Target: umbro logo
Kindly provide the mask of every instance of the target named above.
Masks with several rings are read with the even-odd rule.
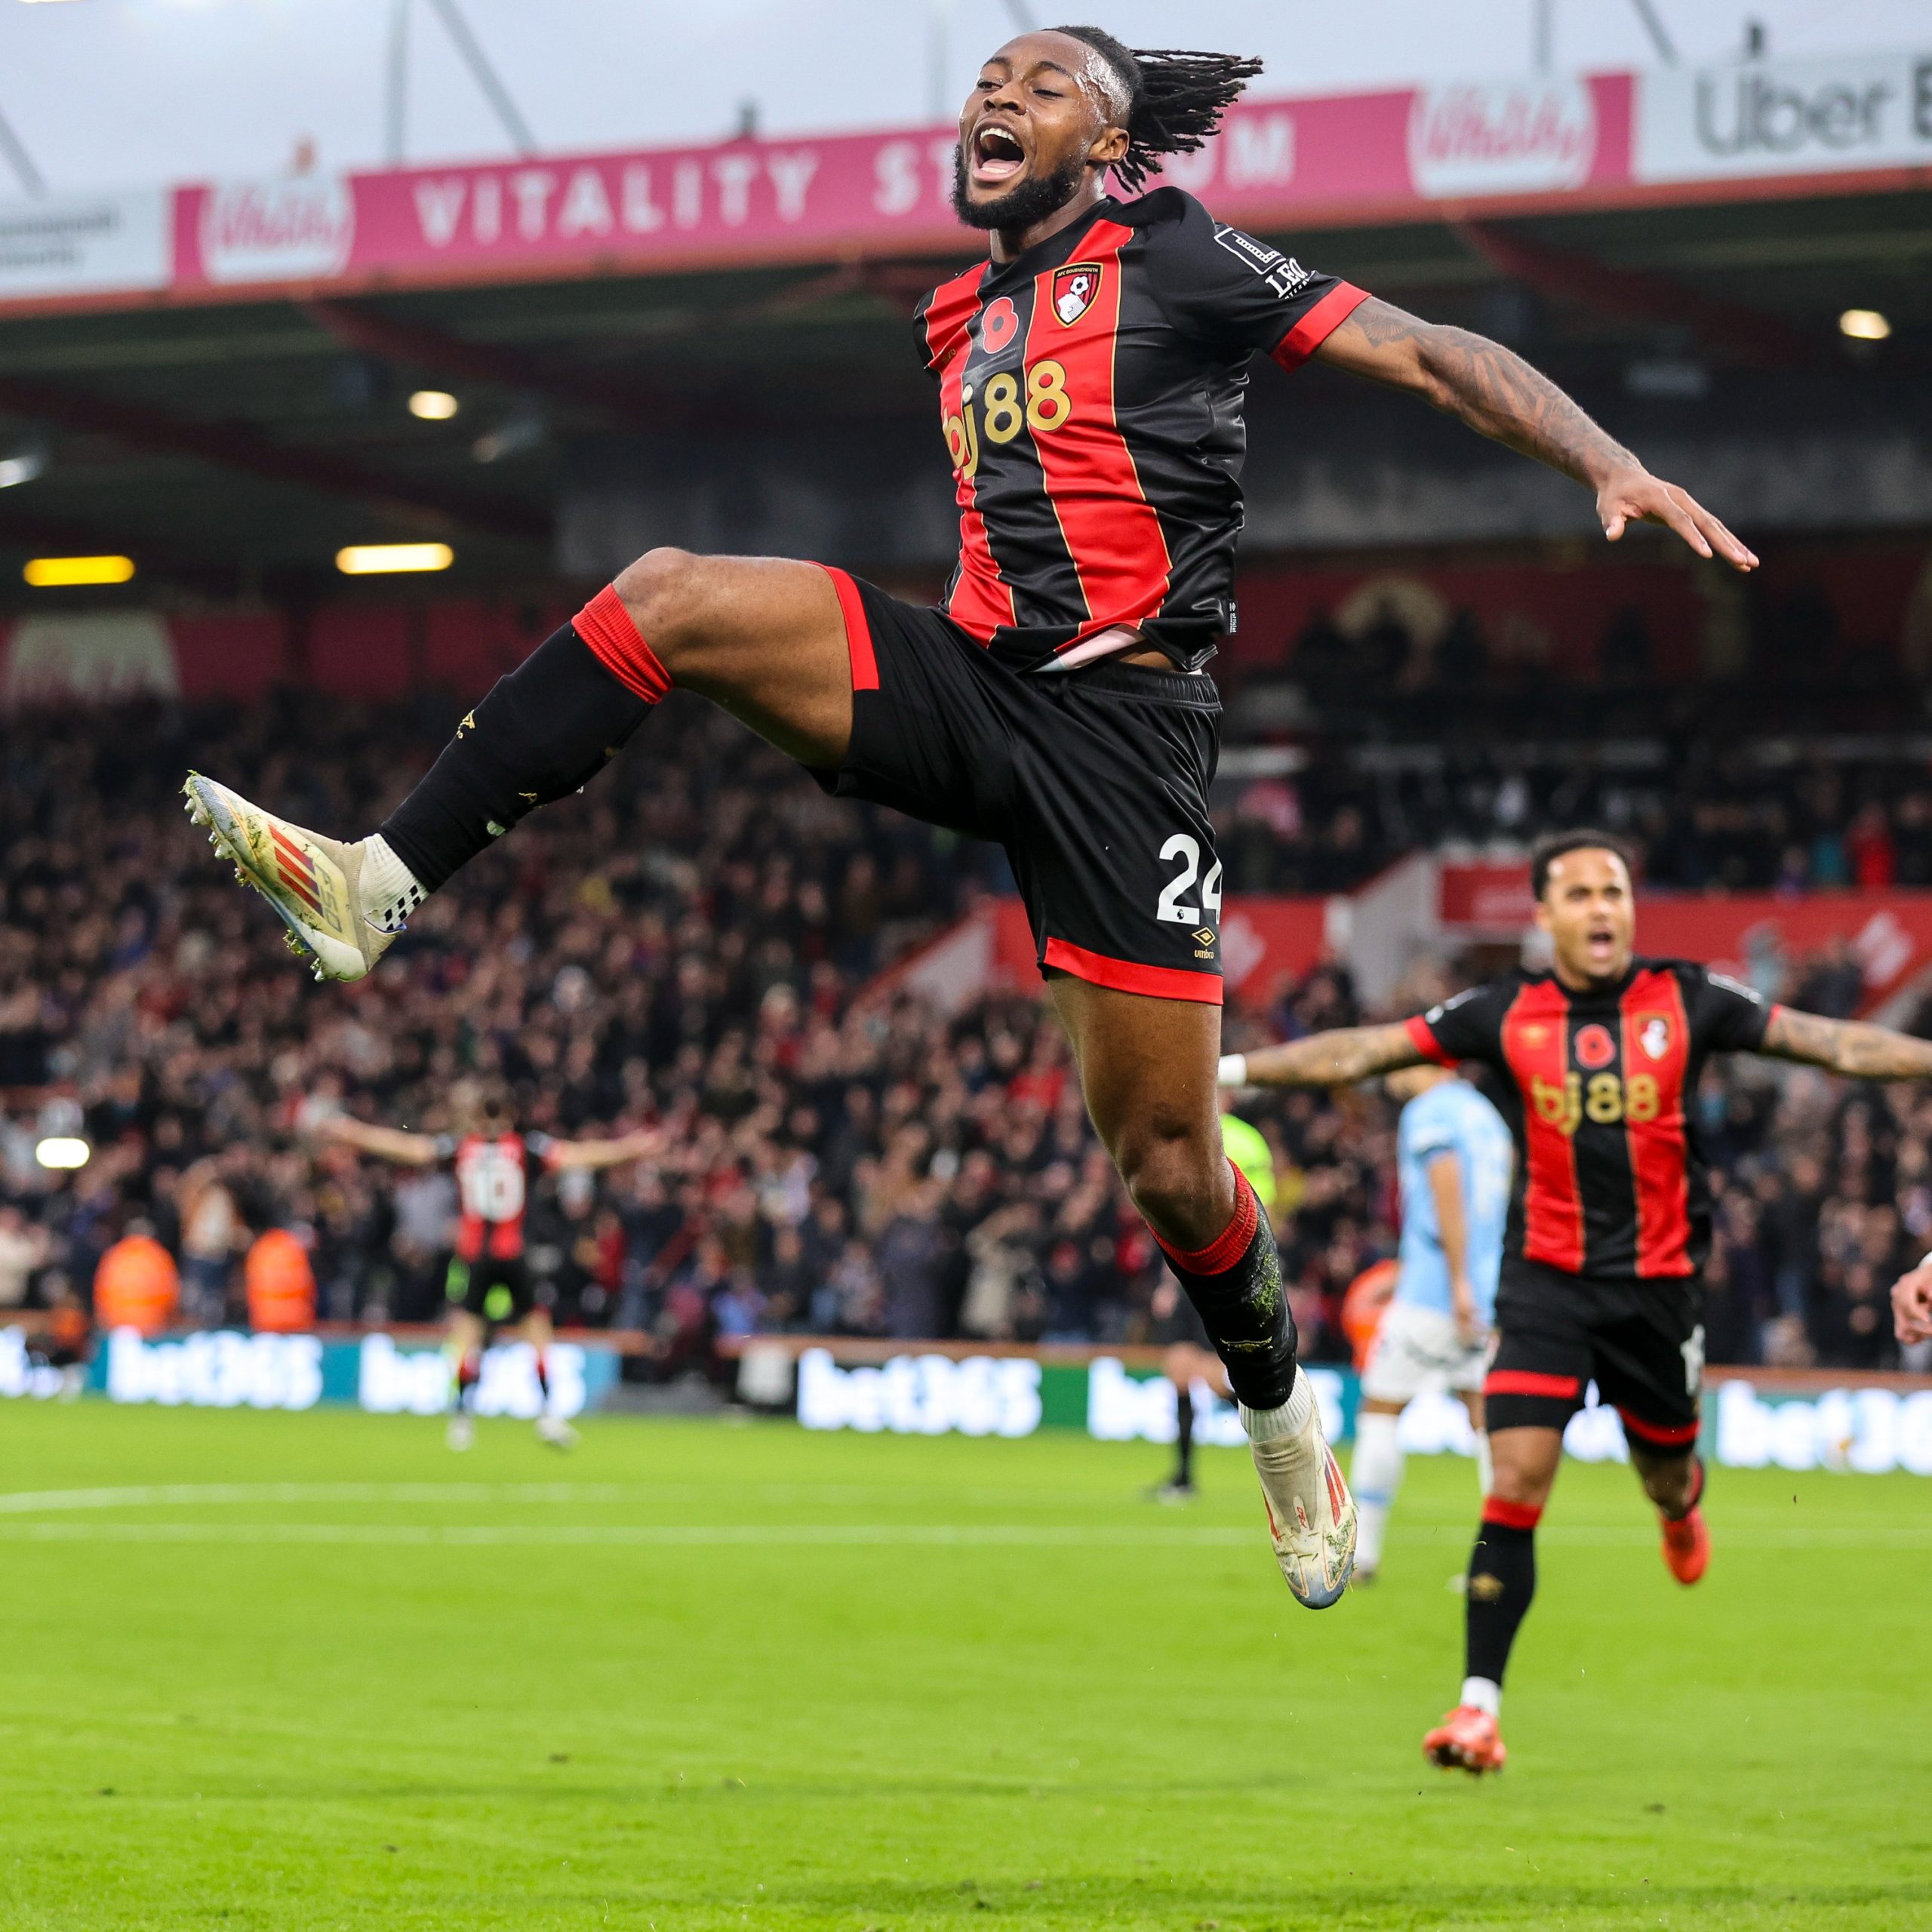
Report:
[[[1191,936],[1198,944],[1205,946],[1211,946],[1214,943],[1216,936],[1212,931],[1204,928],[1195,931]]]

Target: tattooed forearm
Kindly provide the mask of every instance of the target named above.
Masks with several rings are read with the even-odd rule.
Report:
[[[1558,469],[1595,489],[1620,469],[1641,469],[1638,458],[1601,429],[1567,395],[1514,352],[1487,338],[1461,329],[1431,324],[1372,297],[1361,303],[1321,351],[1324,358],[1377,380],[1412,389],[1481,433]]]
[[[1771,1016],[1761,1051],[1765,1055],[1818,1066],[1852,1078],[1880,1081],[1932,1077],[1932,1043],[1869,1023],[1836,1020],[1780,1008]]]
[[[1481,433],[1556,469],[1595,489],[1620,469],[1641,467],[1635,457],[1600,427],[1567,395],[1514,352],[1491,340],[1458,328],[1432,328],[1419,347],[1422,364],[1440,386],[1431,399]]]
[[[1420,1063],[1423,1057],[1403,1025],[1385,1025],[1329,1030],[1296,1041],[1251,1052],[1247,1057],[1247,1084],[1258,1086],[1319,1087],[1346,1084]]]

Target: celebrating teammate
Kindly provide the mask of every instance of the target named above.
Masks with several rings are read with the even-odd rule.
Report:
[[[341,1115],[326,1119],[318,1130],[326,1137],[367,1153],[409,1166],[449,1165],[457,1184],[460,1219],[446,1280],[451,1380],[448,1441],[451,1449],[467,1450],[473,1441],[473,1407],[485,1351],[495,1333],[506,1327],[532,1346],[542,1407],[535,1426],[539,1438],[559,1448],[574,1446],[577,1432],[554,1407],[548,1358],[554,1338],[549,1312],[534,1299],[527,1262],[525,1224],[531,1186],[543,1171],[603,1169],[639,1158],[659,1145],[657,1135],[642,1131],[619,1139],[571,1142],[516,1131],[508,1103],[501,1095],[489,1094],[460,1103],[463,1131],[454,1135],[432,1135],[370,1125]]]
[[[417,904],[535,807],[583,786],[675,685],[717,701],[842,795],[871,799],[1007,847],[1096,1127],[1227,1365],[1263,1485],[1277,1558],[1292,1592],[1312,1607],[1339,1600],[1354,1555],[1355,1512],[1296,1358],[1272,1232],[1220,1146],[1214,1086],[1220,1032],[1221,883],[1206,794],[1217,756],[1220,703],[1202,668],[1232,623],[1247,364],[1257,350],[1289,370],[1311,357],[1413,394],[1585,484],[1613,540],[1639,519],[1666,524],[1697,552],[1748,570],[1756,560],[1713,516],[1654,475],[1521,358],[1487,340],[1420,321],[1226,226],[1171,186],[1128,201],[1165,155],[1198,149],[1260,64],[1213,53],[1135,52],[1094,28],[1020,34],[981,68],[960,119],[954,205],[964,223],[990,234],[990,257],[939,287],[918,310],[918,352],[934,379],[960,511],[960,559],[940,608],[914,607],[834,569],[803,562],[648,552],[477,704],[426,778],[374,835],[346,844],[292,825],[198,775],[188,781],[190,808],[325,976],[355,980],[372,968]]]
[[[1223,1063],[1223,1078],[1297,1087],[1345,1084],[1422,1063],[1485,1063],[1512,1087],[1524,1161],[1497,1300],[1497,1344],[1484,1391],[1494,1472],[1467,1575],[1466,1678],[1458,1703],[1423,1744],[1436,1763],[1479,1773],[1503,1766],[1498,1718],[1506,1659],[1535,1590],[1534,1531],[1556,1475],[1564,1427],[1591,1380],[1621,1414],[1636,1474],[1661,1515],[1664,1558],[1679,1582],[1694,1584],[1705,1572],[1709,1544],[1700,1509],[1704,1469],[1696,1454],[1704,1336],[1700,1272],[1710,1244],[1710,1208],[1703,1161],[1687,1109],[1712,1051],[1756,1052],[1872,1081],[1932,1076],[1932,1044],[1872,1025],[1825,1019],[1765,1004],[1752,989],[1694,964],[1634,957],[1635,908],[1627,861],[1614,838],[1581,830],[1540,841],[1531,860],[1537,921],[1554,951],[1551,971],[1516,970],[1404,1023],[1333,1030]]]

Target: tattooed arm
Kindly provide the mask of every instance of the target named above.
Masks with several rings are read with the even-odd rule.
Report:
[[[1326,1030],[1294,1041],[1222,1059],[1220,1084],[1232,1087],[1323,1087],[1346,1084],[1423,1063],[1424,1057],[1405,1025],[1396,1023]]]
[[[1932,1043],[1874,1024],[1832,1020],[1780,1007],[1774,1009],[1760,1051],[1765,1056],[1814,1065],[1854,1078],[1880,1081],[1932,1078]]]
[[[1490,340],[1459,328],[1429,324],[1372,297],[1361,303],[1315,351],[1316,358],[1393,387],[1410,390],[1484,435],[1561,471],[1592,490],[1607,537],[1616,542],[1631,521],[1647,521],[1667,525],[1701,556],[1718,555],[1741,571],[1755,568],[1758,559],[1719,521],[1682,490],[1651,475],[1635,454],[1612,438],[1563,392],[1514,352]]]

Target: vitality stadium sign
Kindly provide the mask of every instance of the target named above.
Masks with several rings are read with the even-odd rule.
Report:
[[[745,263],[915,256],[958,250],[962,237],[949,205],[957,131],[949,126],[212,183],[0,207],[0,303],[87,304],[158,294],[220,300],[242,289],[347,290],[647,272]],[[1164,178],[1201,196],[1220,219],[1259,232],[1417,219],[1440,204],[1491,211],[1614,205],[1677,184],[1721,184],[1730,180],[1859,171],[1871,186],[1907,186],[1932,158],[1932,50],[1713,69],[1467,81],[1343,95],[1241,100],[1201,152],[1168,158]]]

